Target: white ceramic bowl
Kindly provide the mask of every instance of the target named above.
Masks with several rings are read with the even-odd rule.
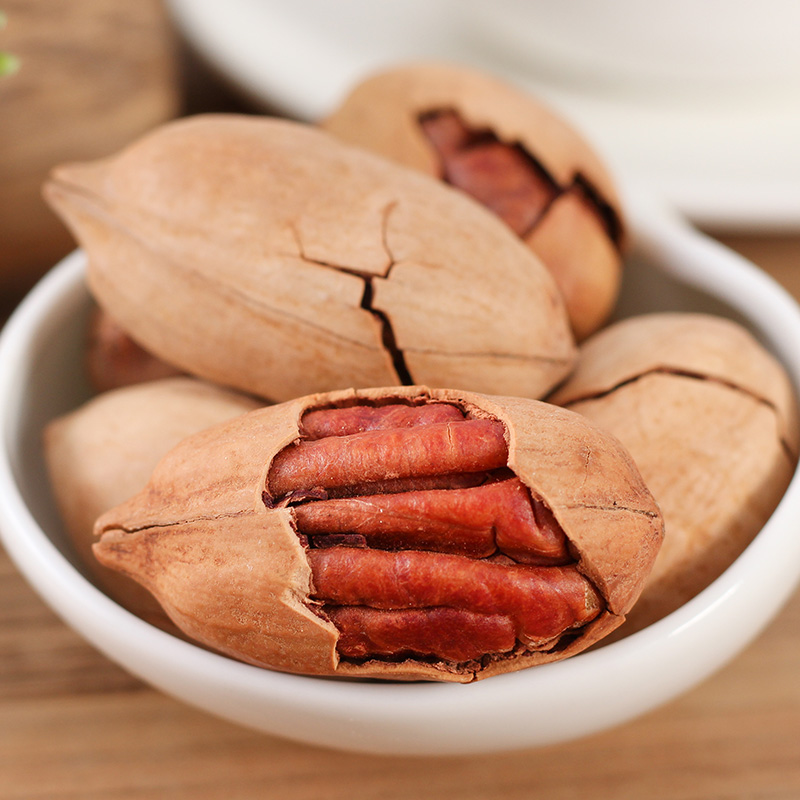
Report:
[[[644,3],[639,0],[573,0],[565,4],[547,0],[472,0],[466,3],[466,22],[476,40],[532,69],[543,69],[553,76],[572,83],[617,92],[633,91],[645,102],[650,94],[662,92],[700,96],[713,102],[715,93],[734,93],[738,96],[755,92],[796,90],[800,76],[800,50],[797,46],[800,6],[795,0],[763,0],[757,5],[748,0],[673,0],[667,3]]]
[[[800,486],[796,475],[776,512],[742,556],[711,586],[672,615],[628,638],[567,660],[466,685],[424,683],[402,684],[308,678],[264,671],[206,651],[157,630],[119,607],[90,583],[69,551],[49,491],[40,448],[40,432],[46,421],[80,403],[88,394],[81,378],[80,356],[84,322],[89,303],[83,280],[84,258],[79,251],[63,261],[35,289],[9,320],[0,340],[0,530],[8,552],[33,586],[63,619],[109,657],[154,686],[189,703],[243,725],[304,742],[361,752],[400,754],[467,754],[539,746],[578,737],[621,723],[664,703],[717,670],[755,637],[790,595],[800,577]],[[785,364],[797,386],[800,382],[800,311],[792,299],[754,266],[670,216],[648,210],[640,198],[629,198],[636,249],[628,264],[620,314],[663,309],[705,310],[742,319]]]

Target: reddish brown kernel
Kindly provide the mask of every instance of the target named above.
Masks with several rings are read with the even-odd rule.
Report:
[[[482,472],[454,473],[389,479],[364,483],[357,483],[342,487],[328,487],[324,492],[325,497],[329,498],[358,497],[379,494],[392,494],[405,492],[460,489],[479,486],[489,481],[496,472],[480,471]]]
[[[541,503],[533,503],[527,490],[518,479],[508,479],[473,488],[408,492],[322,501],[298,506],[295,510],[297,529],[305,535],[355,533],[361,535],[369,546],[384,549],[419,549],[462,554],[477,558],[489,556],[499,551],[522,563],[566,563],[570,559],[563,533]]]
[[[443,403],[416,406],[401,404],[390,404],[383,406],[357,406],[327,409],[318,409],[307,412],[302,419],[302,434],[305,439],[317,439],[333,436],[345,436],[369,430],[410,427],[438,422],[459,421],[464,419],[463,413],[455,406]]]
[[[341,633],[336,647],[342,657],[357,659],[376,657],[431,656],[457,662],[464,662],[480,658],[487,653],[503,653],[511,651],[516,643],[514,627],[510,618],[502,615],[486,615],[458,609],[442,608],[394,610],[388,611],[359,606],[328,606],[325,614]]]
[[[504,424],[496,420],[468,418],[455,404],[391,404],[316,409],[305,414],[300,422],[301,439],[276,455],[268,472],[269,502],[278,499],[292,508],[293,524],[306,549],[317,612],[337,626],[339,657],[354,659],[420,657],[464,662],[517,649],[547,649],[564,633],[595,618],[603,605],[590,583],[573,565],[566,538],[550,510],[507,467],[508,454]]]
[[[281,451],[274,459],[269,471],[268,488],[273,498],[285,496],[292,491],[315,488],[342,487],[357,483],[458,472],[478,472],[506,466],[507,450],[502,423],[481,419],[452,423],[439,423],[403,429],[367,431],[345,437],[329,437],[312,441],[302,441]]]
[[[518,235],[523,236],[530,231],[557,194],[555,185],[520,147],[500,142],[491,131],[471,131],[454,111],[442,111],[423,115],[420,119],[420,125],[439,156],[444,180],[465,192],[498,215]]]
[[[417,551],[391,552],[367,549],[336,547],[325,549],[310,549],[307,554],[313,575],[313,597],[337,605],[364,605],[386,609],[445,607],[468,610],[475,613],[508,616],[514,621],[516,637],[523,645],[534,648],[545,646],[568,629],[588,622],[600,611],[600,602],[588,581],[573,567],[509,566],[448,554]]]
[[[443,157],[448,157],[475,143],[476,136],[464,123],[453,109],[423,113],[419,120],[420,125],[427,138],[439,155]]]
[[[126,386],[181,375],[181,370],[161,360],[135,342],[120,325],[113,320],[107,313],[96,308],[90,318],[86,351],[86,364],[87,376],[92,387],[98,393]]]

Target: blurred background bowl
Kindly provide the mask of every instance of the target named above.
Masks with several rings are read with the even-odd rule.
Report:
[[[252,105],[313,122],[332,111],[350,88],[367,74],[400,61],[430,59],[460,62],[501,76],[542,99],[579,127],[602,153],[615,174],[665,198],[697,224],[722,230],[798,230],[800,223],[800,49],[796,44],[800,4],[785,0],[750,3],[745,0],[681,0],[675,3],[637,3],[633,0],[578,0],[562,4],[539,0],[411,0],[377,3],[366,0],[295,0],[291,4],[272,0],[168,0],[167,4],[181,34],[212,67]]]

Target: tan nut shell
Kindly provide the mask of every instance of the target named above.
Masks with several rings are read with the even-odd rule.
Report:
[[[798,443],[797,403],[787,375],[780,364],[741,325],[722,318],[696,314],[663,313],[629,318],[597,334],[584,343],[575,373],[550,399],[582,414],[618,437],[631,453],[663,513],[667,535],[641,597],[620,632],[634,632],[675,610],[719,576],[737,557],[769,518],[791,479],[797,461]]]
[[[573,413],[537,401],[414,387],[317,394],[251,413],[186,440],[162,460],[145,490],[99,519],[96,530],[103,535],[94,552],[104,564],[129,574],[154,593],[176,624],[189,636],[210,647],[256,665],[305,674],[467,681],[564,657],[580,651],[618,626],[635,600],[660,544],[662,533],[660,514],[631,460],[618,443]],[[335,649],[337,630],[309,609],[310,569],[287,508],[267,509],[262,498],[272,457],[298,437],[300,416],[309,408],[360,399],[409,398],[453,401],[474,415],[501,418],[509,432],[509,466],[550,506],[572,543],[580,569],[604,596],[607,608],[574,639],[556,651],[533,653],[468,669],[409,660],[397,664],[375,661],[360,665],[339,660]]]
[[[436,181],[341,143],[322,131],[285,120],[214,114],[165,125],[110,160],[58,168],[46,189],[49,200],[70,224],[89,255],[88,279],[92,292],[135,340],[159,357],[191,373],[276,400],[337,388],[420,382],[538,397],[553,387],[572,367],[575,349],[562,301],[548,270],[493,215]],[[384,340],[387,333],[401,353],[410,376],[401,375]]]
[[[525,240],[551,271],[564,295],[575,335],[580,340],[604,323],[617,300],[621,273],[622,208],[614,180],[591,145],[570,124],[533,97],[496,78],[473,69],[440,63],[422,63],[395,67],[366,78],[351,91],[336,110],[320,124],[340,138],[433,176],[442,175],[438,156],[427,141],[418,122],[419,114],[438,109],[454,109],[473,130],[491,129],[503,143],[520,144],[553,179],[559,194]],[[589,186],[612,217],[620,235],[612,237],[597,211],[574,184],[578,177]]]
[[[124,607],[153,624],[172,630],[173,626],[149,592],[119,573],[101,566],[92,553],[94,523],[99,516],[142,489],[160,458],[186,436],[259,406],[255,400],[192,378],[181,377],[155,381],[112,391],[95,397],[76,410],[51,422],[44,431],[44,451],[52,488],[64,527],[80,560],[88,569],[97,585]]]

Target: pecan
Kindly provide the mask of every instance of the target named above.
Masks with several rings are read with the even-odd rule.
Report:
[[[307,674],[466,681],[570,656],[619,626],[635,599],[659,546],[662,533],[659,512],[628,455],[616,441],[568,411],[531,400],[408,387],[315,395],[256,411],[185,440],[160,463],[146,489],[98,520],[96,554],[101,563],[132,576],[150,590],[185,634],[228,655],[265,667]]]
[[[619,634],[633,632],[672,612],[707,586],[733,562],[768,520],[792,477],[798,454],[798,414],[795,394],[783,366],[740,324],[720,317],[687,313],[658,313],[629,318],[598,333],[584,343],[576,373],[553,395],[552,400],[580,413],[618,437],[633,456],[665,519],[666,538],[642,595]]]
[[[575,346],[564,304],[552,277],[533,254],[491,213],[432,179],[345,144],[318,129],[285,120],[232,115],[216,115],[180,120],[158,129],[115,156],[99,162],[58,167],[44,191],[88,253],[87,283],[98,302],[146,351],[185,372],[273,400],[285,400],[312,392],[354,387],[425,383],[540,398],[567,375],[575,358]]]
[[[563,295],[575,335],[580,340],[599,328],[613,309],[619,288],[624,237],[621,206],[613,181],[589,144],[566,122],[529,95],[475,70],[439,64],[422,64],[396,67],[371,77],[357,85],[337,110],[321,123],[334,135],[436,177],[463,191],[497,214],[540,258],[553,275]]]
[[[45,428],[43,438],[44,454],[52,491],[66,533],[81,565],[86,568],[95,583],[125,608],[162,628],[174,629],[161,608],[141,586],[117,572],[105,568],[92,556],[93,526],[98,516],[119,504],[144,486],[159,459],[186,436],[260,406],[255,400],[189,377],[173,377],[141,383],[106,392],[88,401],[75,410],[50,422]]]

